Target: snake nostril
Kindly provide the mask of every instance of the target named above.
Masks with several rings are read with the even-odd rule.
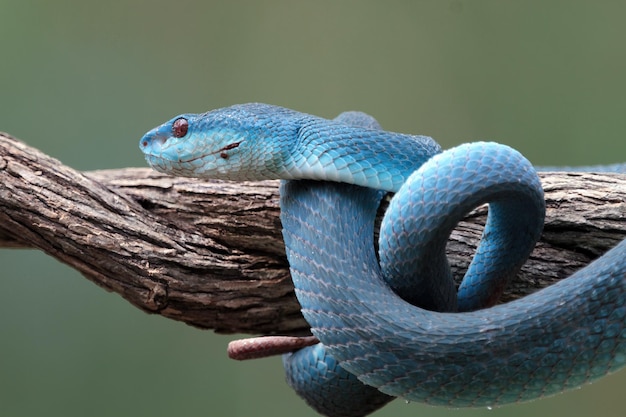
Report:
[[[140,148],[146,152],[151,148],[153,150],[158,149],[163,146],[166,141],[167,141],[167,137],[161,135],[155,134],[147,134],[140,140]]]
[[[167,142],[169,138],[159,135],[158,136],[152,137],[149,142],[151,146],[156,148],[160,148]]]

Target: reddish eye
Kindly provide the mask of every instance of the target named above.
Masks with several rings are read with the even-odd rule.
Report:
[[[179,118],[173,122],[172,129],[172,133],[173,137],[178,138],[184,137],[187,134],[188,130],[188,123],[187,119],[183,118]]]

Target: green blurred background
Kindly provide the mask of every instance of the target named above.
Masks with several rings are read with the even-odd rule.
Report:
[[[328,117],[349,108],[374,114],[388,130],[433,135],[445,148],[469,140],[493,139],[516,147],[537,164],[611,163],[626,160],[625,3],[609,2],[360,1],[236,1],[222,2],[200,1],[0,1],[0,128],[75,168],[85,170],[145,165],[137,144],[143,132],[181,112],[199,112],[236,103],[262,101]],[[0,416],[315,416],[285,385],[279,358],[247,363],[228,361],[224,350],[229,338],[140,312],[115,294],[105,292],[69,268],[34,250],[1,250],[0,255]],[[540,401],[495,409],[451,410],[395,401],[376,416],[496,416],[566,415],[570,417],[623,415],[624,371],[579,390]]]

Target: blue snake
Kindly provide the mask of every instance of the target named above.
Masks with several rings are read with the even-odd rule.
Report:
[[[466,144],[444,151],[431,138],[383,131],[372,117],[352,111],[330,120],[271,105],[244,104],[198,114],[182,114],[148,132],[139,142],[148,164],[158,171],[180,176],[237,180],[284,179],[281,188],[281,221],[290,270],[303,315],[321,344],[285,356],[288,383],[320,413],[331,417],[365,416],[395,397],[450,407],[490,406],[530,400],[579,386],[626,366],[626,240],[589,265],[554,285],[511,303],[494,305],[505,287],[526,260],[542,230],[545,209],[542,188],[534,168],[520,153],[506,146],[488,142]],[[445,255],[445,243],[454,226],[470,209],[489,202],[488,220],[475,256],[457,291]],[[380,227],[377,254],[374,239],[374,219],[384,192],[395,192]]]

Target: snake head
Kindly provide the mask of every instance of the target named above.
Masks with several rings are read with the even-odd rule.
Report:
[[[273,140],[276,134],[276,126],[269,123],[265,115],[275,114],[276,110],[271,106],[256,104],[249,104],[220,109],[201,114],[182,114],[151,130],[141,138],[139,145],[149,165],[156,170],[167,174],[181,176],[233,180],[237,181],[279,178],[277,167],[284,151],[277,146],[280,141]]]

